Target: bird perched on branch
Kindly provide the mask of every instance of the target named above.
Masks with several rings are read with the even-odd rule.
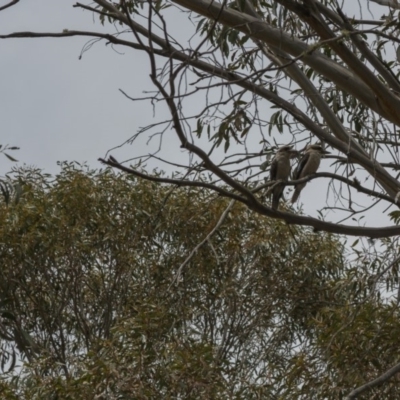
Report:
[[[293,179],[296,180],[304,178],[317,172],[320,164],[321,159],[324,154],[331,154],[327,151],[319,144],[314,144],[312,145],[308,145],[305,152],[298,165],[294,174]],[[296,185],[291,201],[292,203],[296,202],[302,190],[306,185],[306,183]]]
[[[290,160],[298,152],[294,150],[292,145],[285,145],[278,150],[275,156],[272,161],[270,171],[270,177],[271,181],[288,180],[291,169]],[[278,208],[279,202],[283,194],[284,189],[284,185],[280,184],[276,184],[272,189],[272,207],[274,210]]]

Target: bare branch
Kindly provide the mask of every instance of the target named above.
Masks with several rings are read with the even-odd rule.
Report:
[[[353,390],[346,398],[346,400],[350,400],[354,399],[359,395],[370,389],[371,389],[384,383],[387,381],[400,371],[400,363],[398,363],[390,369],[377,378]]]
[[[0,11],[1,11],[10,7],[18,3],[21,0],[12,0],[11,2],[5,5],[0,7]]]
[[[324,172],[318,172],[320,173],[313,174],[301,179],[289,181],[280,181],[279,185],[280,184],[286,186],[295,186],[299,184],[306,183],[312,180],[319,178],[328,178],[340,181],[354,188],[359,192],[387,201],[395,205],[398,204],[395,200],[383,194],[367,188],[361,186],[361,185],[357,179],[350,180],[340,175]],[[261,190],[274,184],[274,181],[272,181],[259,186],[252,191],[255,193]]]
[[[119,163],[114,157],[110,156],[108,160],[105,160],[99,157],[99,161],[104,164],[115,168],[143,179],[155,182],[173,184],[173,185],[182,186],[203,187],[214,191],[225,197],[231,198],[241,202],[245,204],[245,199],[233,193],[227,191],[220,187],[204,182],[175,179],[157,177],[142,173],[136,170],[127,167]]]
[[[400,9],[400,3],[396,0],[371,0],[371,1],[380,5],[387,6],[394,9]]]

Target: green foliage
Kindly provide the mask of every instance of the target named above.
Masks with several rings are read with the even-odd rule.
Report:
[[[241,140],[245,138],[249,131],[252,125],[250,120],[244,107],[246,106],[246,102],[239,100],[234,102],[232,111],[224,118],[222,120],[216,132],[211,136],[211,128],[209,124],[207,126],[207,134],[208,140],[214,143],[215,147],[219,147],[224,142],[224,150],[226,153],[230,146],[232,137],[235,143],[241,144]],[[193,132],[200,138],[202,135],[205,124],[201,119],[197,119],[197,128]]]
[[[396,356],[399,318],[393,308],[384,306],[373,298],[364,306],[362,302],[369,293],[351,289],[355,280],[344,263],[342,247],[335,237],[289,226],[283,223],[257,217],[240,204],[235,205],[222,225],[181,269],[182,263],[215,226],[228,204],[227,200],[203,189],[168,187],[105,171],[86,170],[73,164],[63,164],[60,174],[53,178],[44,176],[34,170],[17,170],[16,179],[25,183],[20,203],[2,207],[0,215],[0,256],[2,260],[0,339],[4,376],[2,398],[51,399],[133,398],[200,399],[311,398],[334,398],[332,390],[340,383],[340,392],[363,380],[361,367],[358,374],[348,375],[348,368],[367,362],[372,375],[392,362]],[[349,329],[341,329],[354,304],[362,310]],[[369,346],[368,358],[363,342],[353,343],[355,334],[365,332],[366,340],[378,340]],[[379,328],[365,325],[369,317],[381,320]],[[380,352],[385,339],[385,352]]]
[[[0,177],[0,192],[6,204],[9,204],[13,200],[18,203],[21,193],[21,188],[18,183],[12,184],[6,179]],[[10,151],[19,150],[19,148],[15,146],[10,146],[6,145],[4,146],[0,144],[0,153],[4,155],[7,159],[13,162],[17,162],[17,160],[8,153]]]

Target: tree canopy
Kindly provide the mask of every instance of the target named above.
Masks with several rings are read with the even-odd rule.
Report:
[[[0,216],[0,257],[2,261],[2,279],[0,283],[0,333],[3,398],[49,399],[54,398],[194,398],[242,399],[263,398],[337,398],[394,363],[400,326],[397,304],[381,301],[369,282],[361,282],[359,269],[345,261],[344,248],[335,236],[294,227],[266,218],[260,218],[239,203],[232,203],[208,189],[168,187],[105,170],[95,171],[65,163],[60,174],[53,178],[33,169],[15,171],[14,180],[24,183],[24,194],[17,203],[3,204]],[[388,386],[387,394],[398,395],[398,386]],[[344,320],[349,329],[341,329]]]

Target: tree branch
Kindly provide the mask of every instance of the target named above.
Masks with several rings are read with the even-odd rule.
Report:
[[[181,275],[183,269],[203,244],[211,238],[213,234],[217,231],[224,221],[228,215],[234,204],[234,200],[231,200],[227,207],[222,214],[217,223],[214,227],[198,245],[194,248],[183,262],[179,267],[177,271],[176,277],[170,286],[176,281],[178,284],[180,279]]]
[[[330,80],[343,90],[353,95],[367,106],[385,118],[397,124],[399,123],[400,117],[389,112],[377,101],[375,93],[361,80],[354,74],[344,67],[331,60],[289,33],[285,33],[282,29],[274,28],[270,26],[265,22],[239,11],[227,8],[222,9],[222,4],[214,0],[171,0],[171,1],[199,14],[214,20],[218,17],[218,22],[228,27],[233,28],[261,41],[270,46],[277,47],[294,57],[304,54],[302,61],[321,75]],[[400,109],[400,99],[395,99],[393,104],[397,104]]]
[[[11,2],[5,5],[0,7],[0,11],[1,11],[10,7],[18,3],[21,0],[12,0]]]
[[[120,164],[114,157],[110,156],[108,160],[101,158],[98,159],[101,163],[120,170],[143,179],[155,182],[171,184],[179,186],[203,187],[214,191],[218,193],[222,196],[230,198],[241,202],[246,204],[246,199],[228,191],[218,186],[204,182],[184,180],[185,179],[178,179],[162,178],[142,173],[138,171]]]
[[[364,392],[377,386],[382,384],[388,380],[400,371],[400,362],[393,367],[387,371],[377,378],[353,390],[346,398],[346,400],[350,400],[354,399],[359,395]]]
[[[400,9],[400,3],[396,0],[371,0],[371,1],[380,5],[387,6],[394,9]]]
[[[324,231],[339,234],[344,234],[352,236],[364,236],[372,238],[377,238],[390,237],[400,235],[400,226],[372,228],[364,227],[357,227],[332,223],[323,221],[313,218],[287,212],[275,211],[261,203],[253,197],[255,201],[249,201],[249,199],[239,196],[218,186],[201,182],[195,182],[184,180],[177,180],[173,179],[156,177],[141,173],[137,171],[119,164],[112,156],[107,160],[100,158],[99,161],[105,164],[136,176],[140,178],[156,182],[172,184],[180,186],[192,186],[208,188],[215,191],[223,196],[239,201],[246,205],[254,211],[262,215],[275,219],[283,219],[286,223],[313,227],[315,231]]]
[[[299,184],[306,183],[312,180],[319,178],[330,178],[342,182],[351,187],[355,188],[358,192],[366,194],[389,202],[395,205],[398,205],[395,200],[383,194],[367,188],[363,187],[356,179],[352,180],[336,174],[325,172],[322,172],[313,174],[301,179],[289,181],[280,181],[280,184],[286,186],[295,186]],[[255,193],[261,190],[274,184],[274,180],[270,182],[266,183],[259,186],[252,191]]]

